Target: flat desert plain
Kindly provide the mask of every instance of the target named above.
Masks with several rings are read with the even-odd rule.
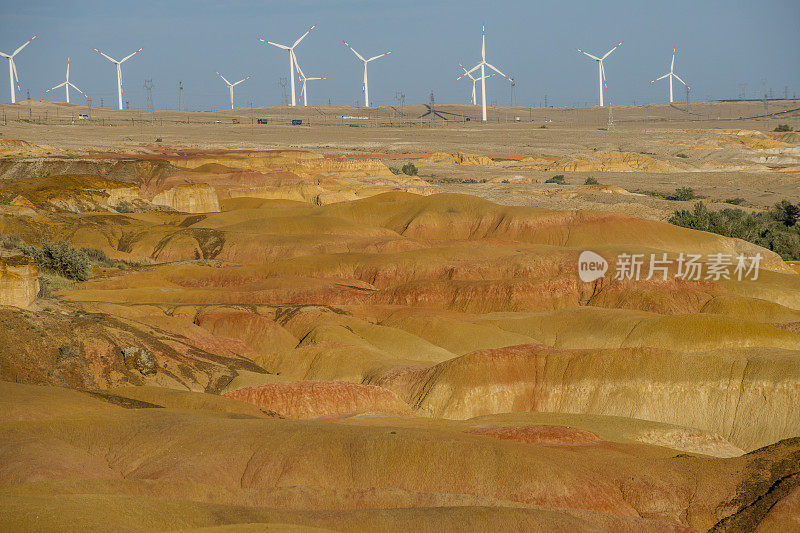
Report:
[[[799,102],[759,102],[721,102],[600,108],[493,108],[485,125],[473,106],[436,106],[433,121],[428,106],[376,108],[250,108],[216,112],[118,111],[47,102],[0,105],[0,344],[0,523],[5,530],[412,531],[791,531],[800,528],[800,281],[795,265],[750,242],[668,224],[671,213],[702,203],[711,211],[729,207],[761,213],[781,201],[800,202],[800,134],[773,131],[780,123],[797,127]],[[760,258],[757,274],[713,276],[714,256]],[[605,274],[585,282],[578,260],[587,250],[608,267]],[[681,277],[682,257],[692,255],[708,275]],[[624,257],[646,258],[640,275],[624,275]],[[659,275],[647,275],[650,258],[661,259]],[[690,187],[695,199],[675,194]]]

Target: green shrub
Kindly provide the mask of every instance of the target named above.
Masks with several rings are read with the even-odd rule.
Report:
[[[115,210],[120,213],[131,213],[135,212],[135,209],[133,205],[125,201],[122,201],[115,206]]]
[[[787,124],[780,124],[773,130],[776,132],[789,132],[793,131],[793,128]]]
[[[745,203],[745,199],[744,199],[740,197],[735,197],[737,198],[730,198],[725,200],[725,204],[726,203],[734,205],[740,205],[744,203]]]
[[[676,154],[676,157],[683,158],[688,158],[689,156],[687,154],[683,153],[680,153]]]
[[[693,209],[675,211],[668,221],[671,223],[680,226],[742,239],[773,251],[786,260],[800,260],[800,227],[797,216],[800,206],[793,206],[797,211],[788,207],[792,205],[789,201],[778,202],[770,211],[762,212],[748,213],[740,209],[728,208],[713,212],[700,202],[696,203]]]
[[[677,188],[675,194],[668,199],[679,201],[689,201],[698,198],[695,194],[694,190],[690,187],[681,187]]]
[[[402,170],[401,168],[403,174],[411,176],[415,176],[418,175],[418,168],[412,163],[410,162],[403,165]]]
[[[562,185],[566,183],[565,180],[564,175],[556,175],[546,180],[545,183],[551,183],[562,184]]]
[[[593,177],[587,177],[584,183],[584,185],[597,185],[600,183]]]
[[[788,227],[791,227],[796,225],[800,216],[800,204],[796,205],[791,204],[788,200],[783,200],[774,206],[770,214],[774,219]]]

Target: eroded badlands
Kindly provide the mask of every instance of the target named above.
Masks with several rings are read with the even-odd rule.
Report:
[[[319,149],[268,150],[151,145],[115,152],[0,140],[0,231],[8,243],[0,258],[0,519],[4,529],[157,530],[194,528],[461,531],[465,523],[479,530],[598,531],[787,531],[800,526],[800,274],[776,254],[743,241],[674,226],[663,220],[668,206],[602,177],[651,172],[694,178],[708,163],[608,152],[591,155],[531,153],[528,159],[432,150],[423,154],[359,154]],[[42,292],[34,263],[20,256],[14,242],[37,244],[44,240],[103,251],[108,260],[93,263],[87,281],[47,278]],[[726,171],[758,149],[762,157],[796,157],[797,139],[711,130],[675,133],[673,140],[728,154]],[[678,279],[675,275],[678,254],[762,254],[758,279]],[[669,279],[614,279],[619,254],[668,254]],[[590,249],[609,261],[609,275],[586,284],[578,276],[578,255]],[[776,170],[756,161],[746,170],[797,188],[795,159]],[[540,177],[563,171],[572,179],[594,171],[602,186],[545,187]],[[397,161],[416,162],[420,176],[397,173]],[[515,202],[515,187],[524,187],[530,200]],[[464,172],[482,178],[469,188]],[[631,198],[622,205],[602,198]],[[532,171],[514,184],[513,174]]]

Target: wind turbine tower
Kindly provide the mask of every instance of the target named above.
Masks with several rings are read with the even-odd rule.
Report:
[[[487,67],[509,80],[513,84],[515,84],[514,80],[486,61],[485,30],[485,23],[482,27],[482,59],[478,64],[456,80],[457,81],[465,76],[471,74],[480,68],[480,77],[477,79],[481,81],[482,101],[482,120],[487,122],[486,90],[485,81],[487,77],[485,71]]]
[[[19,84],[19,79],[15,64],[14,57],[32,41],[39,35],[37,34],[23,44],[12,53],[11,54],[7,54],[0,52],[0,56],[8,59],[9,63],[10,88],[11,92],[11,103],[16,103],[16,94],[14,90],[15,84],[16,84],[17,91],[21,93],[21,90]]]
[[[300,43],[313,29],[317,27],[317,24],[315,24],[294,42],[294,44],[290,46],[280,44],[262,39],[257,39],[267,44],[269,44],[288,51],[289,52],[290,74],[289,78],[291,81],[291,105],[296,106],[295,77],[295,65],[297,64],[294,50]]]
[[[126,61],[143,50],[143,47],[138,50],[130,54],[121,60],[118,61],[95,48],[91,48],[116,65],[118,96],[118,109],[123,110],[123,97],[122,74],[121,65]]]
[[[673,103],[673,78],[674,78],[681,82],[685,86],[687,90],[687,94],[691,89],[678,75],[674,73],[674,65],[675,61],[676,47],[674,47],[673,51],[671,64],[670,71],[662,76],[651,81],[650,84],[652,84],[656,81],[669,77],[669,99],[670,103]],[[688,102],[688,96],[687,99]]]
[[[250,78],[252,76],[248,76],[245,78],[233,83],[231,83],[223,76],[216,70],[215,71],[218,75],[227,85],[229,89],[230,99],[230,105],[231,109],[234,109],[234,87]]]
[[[66,81],[49,89],[45,93],[61,87],[65,87],[66,95],[66,103],[70,103],[69,90],[70,86],[79,92],[88,99],[88,96],[76,86],[70,82],[69,78],[70,70],[70,59],[68,56],[67,60],[66,77]]]
[[[367,69],[368,63],[375,60],[390,54],[394,51],[389,51],[385,53],[366,59],[363,57],[356,51],[345,41],[342,42],[356,55],[359,60],[363,62],[364,69],[363,78],[363,90],[365,97],[365,107],[369,107],[370,102],[369,98],[368,79]]]
[[[606,84],[606,79],[603,62],[606,58],[620,46],[624,43],[621,42],[604,55],[601,57],[597,57],[582,50],[576,48],[576,50],[594,60],[598,63],[599,91],[599,104],[602,108],[604,105],[604,87]]]

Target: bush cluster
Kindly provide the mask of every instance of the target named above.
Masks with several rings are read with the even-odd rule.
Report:
[[[561,184],[561,185],[565,184],[565,179],[564,175],[556,175],[546,180],[545,183],[552,183]]]
[[[90,266],[94,265],[124,269],[138,264],[132,262],[110,258],[104,251],[94,248],[74,248],[66,241],[58,243],[47,241],[42,241],[39,246],[28,244],[23,241],[16,235],[0,235],[0,244],[4,249],[17,251],[34,261],[41,272],[55,274],[74,281],[84,281],[89,279],[90,273]]]
[[[728,208],[712,212],[702,203],[696,203],[693,209],[675,211],[668,221],[675,225],[742,239],[776,252],[785,260],[800,260],[800,204],[796,205],[784,199],[775,205],[770,211],[748,213],[740,209]]]
[[[687,201],[698,198],[694,191],[692,187],[681,187],[677,188],[675,194],[667,198],[671,200],[682,201]]]
[[[787,124],[780,124],[773,130],[776,132],[789,132],[793,131],[792,127]]]
[[[406,164],[401,169],[403,174],[411,176],[415,176],[418,175],[418,168],[412,163],[410,162]]]
[[[587,177],[584,183],[584,185],[598,185],[599,183],[596,178],[592,177]]]

